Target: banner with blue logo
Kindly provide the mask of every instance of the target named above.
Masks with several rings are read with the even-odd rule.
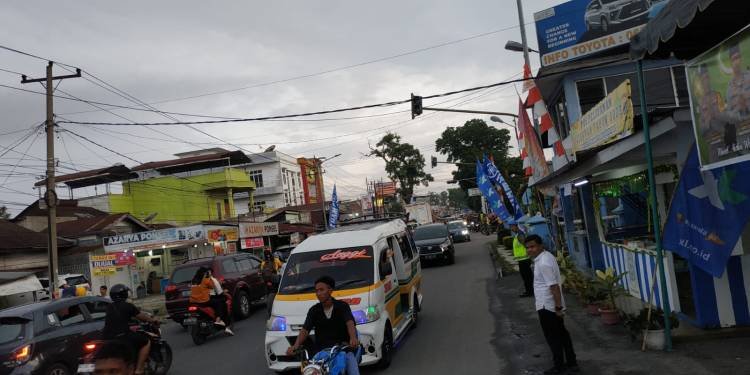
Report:
[[[511,188],[498,169],[492,161],[484,155],[483,166],[487,177],[496,185],[502,187],[503,190],[509,201],[514,212],[514,217],[516,220],[521,218],[524,214],[523,210],[521,206],[513,193]]]
[[[744,162],[706,171],[700,171],[697,151],[693,147],[682,171],[678,187],[672,202],[664,229],[663,247],[678,254],[715,277],[720,278],[726,268],[728,260],[750,217],[750,162]]]
[[[508,211],[502,201],[502,199],[495,189],[495,188],[492,182],[485,173],[483,165],[477,159],[476,166],[477,184],[480,191],[487,200],[490,207],[495,214],[504,222],[510,222],[514,221],[513,218]]]
[[[332,229],[336,228],[339,216],[339,201],[337,196],[336,185],[334,184],[331,203],[329,211],[329,215],[328,228]]]

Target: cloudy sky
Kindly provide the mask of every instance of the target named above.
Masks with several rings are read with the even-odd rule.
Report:
[[[503,81],[520,75],[523,54],[503,50],[506,40],[520,40],[515,0],[318,1],[78,1],[4,1],[0,6],[0,44],[84,69],[85,78],[62,80],[56,93],[104,103],[143,108],[136,100],[148,103],[163,111],[224,117],[252,117],[317,111],[406,99],[410,93],[429,95]],[[477,116],[431,112],[412,121],[406,105],[282,121],[251,122],[194,126],[216,138],[182,126],[125,126],[117,127],[62,124],[56,143],[62,174],[120,163],[127,165],[172,158],[172,154],[200,148],[220,147],[258,152],[271,145],[293,156],[341,156],[327,163],[325,179],[329,190],[335,181],[340,195],[350,199],[364,193],[365,179],[385,177],[383,161],[362,156],[387,131],[394,131],[421,150],[427,160],[435,154],[434,141],[447,126],[458,126]],[[45,120],[44,97],[0,86],[0,205],[7,205],[14,214],[37,197],[32,184],[43,174],[45,150],[44,133],[31,130]],[[59,98],[54,101],[58,120],[113,122],[160,122],[173,121],[157,113],[101,106],[108,113],[88,104]],[[424,102],[463,109],[516,112],[515,87],[508,85]],[[42,92],[40,84],[21,85],[17,72],[34,77],[44,75],[45,61],[0,49],[0,84]],[[537,46],[532,14],[562,1],[526,0],[524,6],[530,45]],[[446,190],[452,167],[443,165],[430,171],[437,181],[418,192]],[[191,116],[173,115],[181,121],[201,120]],[[55,66],[55,74],[70,74],[61,66]],[[115,95],[111,86],[132,96]],[[532,67],[538,67],[538,57],[532,54]]]

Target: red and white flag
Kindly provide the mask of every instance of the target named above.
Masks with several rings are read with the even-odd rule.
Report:
[[[529,89],[529,94],[526,100],[526,105],[532,108],[533,117],[538,120],[540,125],[539,129],[541,134],[547,134],[548,142],[553,145],[554,154],[553,159],[553,165],[555,169],[567,163],[567,155],[562,140],[559,136],[554,126],[551,116],[548,111],[539,89],[535,84],[531,71],[528,65],[524,65],[524,88],[528,83]]]

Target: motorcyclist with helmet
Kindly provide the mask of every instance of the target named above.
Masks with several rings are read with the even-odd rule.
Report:
[[[105,340],[117,340],[125,342],[132,346],[138,355],[135,374],[143,374],[146,361],[148,357],[150,349],[150,341],[148,337],[140,333],[132,332],[129,327],[130,321],[134,318],[141,321],[158,325],[160,321],[141,311],[134,304],[127,302],[130,291],[128,287],[122,284],[116,284],[110,290],[110,297],[113,302],[107,306],[105,322],[104,328],[102,333]]]

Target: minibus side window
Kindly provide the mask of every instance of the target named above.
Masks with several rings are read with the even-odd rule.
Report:
[[[410,242],[407,238],[406,232],[398,234],[398,244],[403,257],[405,263],[406,263],[412,260],[414,256],[414,253]]]
[[[385,278],[393,273],[393,269],[392,265],[388,256],[388,252],[386,251],[381,252],[380,260],[378,265],[380,280],[385,280]]]

